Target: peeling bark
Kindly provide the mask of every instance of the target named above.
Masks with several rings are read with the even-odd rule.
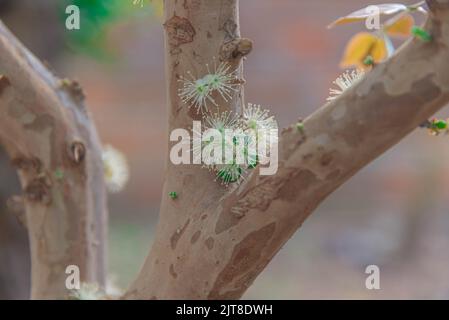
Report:
[[[388,61],[379,65],[360,82],[337,99],[323,106],[303,121],[304,128],[298,131],[295,123],[282,132],[280,140],[279,169],[275,176],[259,176],[257,170],[241,185],[229,190],[214,182],[211,173],[196,166],[173,166],[167,158],[166,175],[159,223],[153,246],[140,273],[124,297],[130,299],[239,299],[257,276],[315,208],[331,193],[359,170],[391,147],[449,101],[449,0],[428,1],[431,11],[425,27],[433,37],[431,43],[412,38]],[[178,77],[188,71],[202,75],[205,71],[205,65],[217,57],[228,59],[241,70],[241,56],[229,54],[230,43],[239,43],[238,0],[166,0],[166,66],[168,89],[169,130],[176,128],[188,128],[198,116],[181,103],[177,95]],[[240,95],[228,102],[220,101],[221,110],[237,110],[242,104]],[[170,191],[178,191],[179,197],[174,201],[167,196]]]
[[[100,145],[95,128],[89,118],[83,105],[80,87],[74,82],[58,79],[52,74],[29,52],[17,41],[4,25],[0,23],[0,142],[4,147],[18,172],[22,187],[32,258],[32,298],[45,299],[61,299],[67,296],[65,268],[69,265],[77,265],[80,269],[81,281],[96,282],[104,286],[105,278],[105,252],[107,220]]]

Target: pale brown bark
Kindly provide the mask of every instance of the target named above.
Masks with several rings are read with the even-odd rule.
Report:
[[[67,265],[77,265],[80,269],[82,281],[104,283],[105,279],[105,252],[107,220],[100,145],[94,126],[90,121],[83,105],[82,92],[75,82],[57,79],[29,52],[17,41],[4,25],[0,23],[0,142],[5,148],[18,172],[22,187],[26,213],[26,220],[30,241],[32,264],[32,298],[46,299],[67,297],[68,292],[65,285],[66,276],[65,272]]]
[[[390,148],[449,101],[449,0],[427,1],[432,9],[425,27],[434,37],[429,43],[418,39],[411,40],[388,61],[379,65],[362,81],[331,103],[326,104],[304,121],[304,130],[297,130],[295,124],[283,131],[280,140],[279,171],[275,176],[260,176],[256,171],[239,187],[227,189],[215,182],[212,173],[195,166],[174,166],[167,158],[166,175],[159,223],[153,246],[140,273],[124,297],[131,299],[234,299],[240,297],[283,245],[301,225],[311,212],[332,192],[364,166]],[[188,128],[198,116],[181,103],[177,95],[177,77],[189,70],[200,75],[205,72],[205,64],[220,56],[222,48],[239,37],[237,0],[198,0],[186,1],[166,0],[165,17],[169,128]],[[235,110],[241,103],[240,96],[220,105],[222,109]],[[167,196],[170,191],[179,192],[179,199],[173,200]],[[237,54],[232,62],[237,66],[241,61]]]

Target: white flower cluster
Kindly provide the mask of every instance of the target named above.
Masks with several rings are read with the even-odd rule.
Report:
[[[105,298],[105,293],[101,290],[97,284],[93,283],[81,283],[80,288],[81,289],[76,289],[72,290],[70,297],[71,300],[104,300]]]
[[[215,172],[217,180],[221,180],[222,184],[227,185],[231,183],[240,183],[243,179],[248,169],[253,169],[269,152],[269,146],[266,139],[268,138],[272,139],[271,130],[277,130],[277,123],[267,110],[262,109],[260,105],[249,104],[244,109],[243,114],[239,115],[235,113],[227,112],[209,114],[204,117],[205,126],[202,128],[203,132],[194,132],[195,136],[199,137],[209,130],[212,129],[221,133],[221,139],[217,140],[213,139],[203,139],[199,148],[194,148],[193,153],[194,157],[202,157],[204,165]],[[225,150],[223,160],[223,154],[217,156],[208,150],[217,150],[216,146],[220,150]],[[260,152],[260,143],[263,143],[264,152]],[[228,136],[227,132],[233,133]],[[277,140],[277,134],[275,138]]]

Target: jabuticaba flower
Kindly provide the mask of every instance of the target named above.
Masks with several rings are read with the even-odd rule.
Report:
[[[277,143],[278,139],[277,132],[278,128],[278,124],[274,117],[269,115],[269,109],[264,109],[259,105],[248,103],[248,105],[243,108],[242,118],[246,135],[245,145],[245,149],[248,168],[254,168],[258,163],[263,162],[267,159],[263,159],[269,154],[270,143]],[[259,150],[264,148],[259,146],[263,143],[266,147],[266,150],[261,155]]]
[[[229,164],[221,164],[216,166],[216,175],[217,179],[219,179],[223,185],[227,186],[231,183],[239,183],[243,180],[244,174],[246,170],[245,169],[242,165],[236,163],[233,163]]]
[[[361,32],[353,36],[347,45],[345,51],[342,61],[340,63],[340,67],[344,68],[353,67],[364,69],[368,68],[365,62],[366,58],[370,56],[375,64],[377,64],[384,60],[388,55],[385,39],[371,33],[365,32]]]
[[[106,185],[109,191],[115,193],[121,191],[129,180],[129,169],[125,155],[116,149],[109,145],[108,145],[103,148],[103,152],[102,156],[103,160],[104,176]]]
[[[232,112],[224,112],[220,113],[213,113],[207,114],[204,118],[204,125],[201,132],[193,132],[194,136],[194,139],[201,139],[201,144],[195,148],[192,149],[194,158],[201,158],[204,166],[212,170],[215,170],[216,165],[224,162],[225,160],[222,155],[216,156],[213,152],[213,150],[220,149],[224,152],[224,150],[234,150],[234,141],[232,136],[228,136],[224,133],[228,131],[233,133],[242,131],[242,123],[240,117],[236,114]],[[210,129],[215,130],[222,136],[219,140],[211,136],[207,136],[207,134]]]
[[[179,81],[182,87],[178,90],[178,94],[182,102],[189,106],[197,109],[197,112],[209,112],[208,103],[218,106],[218,105],[212,95],[216,91],[226,102],[231,98],[233,93],[238,91],[241,84],[238,80],[237,70],[232,70],[231,66],[225,62],[223,62],[214,67],[214,71],[211,72],[208,65],[206,65],[208,72],[206,75],[200,78],[195,78],[191,72],[187,72],[188,78],[181,76]]]

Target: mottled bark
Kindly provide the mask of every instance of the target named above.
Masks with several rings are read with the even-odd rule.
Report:
[[[7,152],[13,165],[17,168],[22,188],[31,251],[32,267],[32,298],[50,299],[66,297],[68,292],[65,286],[66,275],[65,270],[68,265],[77,265],[80,269],[82,281],[105,283],[105,251],[107,222],[101,153],[101,147],[94,127],[83,105],[82,91],[76,83],[69,80],[60,80],[52,74],[29,52],[17,41],[4,25],[0,23],[0,142]]]
[[[283,245],[301,225],[311,212],[332,192],[359,170],[391,147],[449,101],[449,0],[428,1],[431,11],[425,27],[434,39],[428,43],[416,38],[410,40],[388,61],[377,66],[359,83],[334,101],[323,106],[305,120],[303,129],[298,130],[295,123],[283,131],[280,140],[279,169],[275,176],[260,176],[256,171],[239,187],[227,189],[215,182],[212,174],[196,166],[174,166],[167,158],[166,175],[159,223],[153,246],[140,273],[124,297],[131,299],[235,299],[240,297]],[[209,63],[233,42],[240,42],[237,0],[165,0],[166,65],[168,88],[169,129],[187,127],[199,116],[181,103],[177,95],[177,78],[188,70],[201,76],[205,71],[205,64]],[[221,104],[221,109],[234,110],[241,105],[241,97],[236,96],[231,102]],[[236,65],[240,63],[241,55],[223,55]],[[167,196],[170,191],[178,191],[179,197],[174,201]]]

